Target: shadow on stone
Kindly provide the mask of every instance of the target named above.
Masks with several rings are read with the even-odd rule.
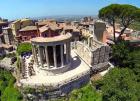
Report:
[[[81,61],[78,56],[74,56],[76,57],[71,58],[71,66],[70,70],[74,69],[80,65],[81,63]]]

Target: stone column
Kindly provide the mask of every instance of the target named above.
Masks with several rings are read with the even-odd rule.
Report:
[[[36,49],[34,45],[32,45],[32,50],[34,58],[35,61],[37,65],[39,65],[38,60]]]
[[[89,48],[91,44],[90,40],[90,36],[88,39],[88,46]]]
[[[34,45],[32,45],[32,54],[35,61],[36,63],[35,51]]]
[[[53,46],[53,53],[54,63],[54,67],[57,67],[57,63],[56,54],[56,46]]]
[[[63,43],[61,46],[61,66],[64,66],[64,54],[63,47]]]
[[[77,42],[75,38],[74,45],[74,49],[77,49]]]
[[[46,57],[47,67],[50,68],[49,58],[48,55],[48,50],[46,45],[45,50]]]
[[[70,63],[71,53],[71,45],[69,41],[68,44],[68,53],[69,61]]]
[[[70,59],[70,42],[67,42],[66,45],[66,62],[69,63]]]
[[[41,65],[43,68],[43,62],[42,57],[43,59],[42,54],[43,54],[41,50],[41,47],[39,45],[38,50],[39,56]]]
[[[45,60],[46,59],[45,54],[45,46],[42,50],[43,55],[42,53],[43,60]]]

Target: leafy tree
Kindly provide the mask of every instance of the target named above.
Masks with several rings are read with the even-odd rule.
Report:
[[[90,84],[86,85],[86,86],[79,89],[77,89],[71,92],[73,93],[70,94],[69,101],[102,101],[102,98],[100,93],[96,92],[94,88],[93,88],[91,84]]]
[[[8,88],[7,86],[1,98],[1,101],[21,101],[22,100],[22,96],[19,92],[18,90],[13,87],[8,86]]]
[[[21,101],[22,100],[22,96],[18,90],[18,89],[14,87],[15,80],[16,80],[12,75],[10,72],[0,69],[0,101]]]
[[[104,76],[104,79],[97,83],[95,83],[96,86],[101,85],[100,89],[102,90],[103,100],[104,101],[139,101],[140,99],[140,85],[137,81],[136,77],[133,71],[127,68],[121,68],[123,69],[115,68],[111,70]]]
[[[137,82],[139,82],[140,84],[140,47],[135,47],[133,50],[133,52],[131,52],[131,55],[133,59],[132,60],[135,65],[134,64],[134,68],[131,69],[134,71],[134,72],[137,78]]]
[[[36,93],[36,92],[35,88],[27,87],[26,86],[23,90],[23,93],[27,94],[31,94]]]
[[[111,61],[113,61],[115,66],[122,67],[120,68],[124,67],[128,67],[130,68],[134,67],[134,63],[136,62],[133,61],[134,57],[132,57],[131,52],[133,50],[130,45],[129,42],[123,41],[120,42],[114,45],[112,45],[112,56]]]
[[[30,43],[22,43],[17,47],[17,51],[19,55],[23,54],[21,53],[30,52],[32,51],[32,47]]]
[[[140,67],[140,47],[132,47],[134,48],[131,47],[132,52],[130,53],[132,58],[134,58],[131,60],[135,63],[135,67]]]
[[[128,27],[134,30],[140,30],[140,23],[137,21],[134,22]]]
[[[139,20],[140,14],[140,9],[134,6],[125,4],[112,4],[110,5],[105,7],[101,9],[100,9],[98,17],[102,19],[109,22],[113,28],[114,41],[116,44],[115,29],[115,24],[118,20],[120,22],[123,28],[120,33],[120,34],[118,38],[120,39],[122,34],[123,34],[126,29],[127,28],[134,22],[132,21],[136,21]]]
[[[115,65],[120,68],[115,68],[109,71],[110,72],[106,74],[103,79],[98,81],[94,84],[97,87],[95,88],[102,91],[103,98],[103,101],[139,101],[140,99],[140,61],[140,48],[138,47],[133,47],[128,43],[130,42],[122,41],[112,46],[112,59],[111,59],[115,64]]]
[[[140,67],[140,61],[139,63],[140,59],[140,48],[138,47],[133,47],[129,41],[119,41],[121,42],[116,43],[118,44],[112,45],[112,52],[111,56],[112,54],[111,62],[114,62],[114,65],[121,68],[124,67],[128,67],[132,69],[139,69]]]

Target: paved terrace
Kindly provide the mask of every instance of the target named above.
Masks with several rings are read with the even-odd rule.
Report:
[[[80,59],[74,51],[71,51],[71,55],[73,59],[72,60],[71,70],[68,71],[64,73],[55,75],[53,76],[48,76],[46,73],[46,71],[38,69],[37,66],[34,66],[35,72],[36,70],[36,75],[29,77],[29,75],[27,79],[23,79],[20,81],[23,86],[28,86],[32,87],[37,86],[42,86],[42,85],[46,86],[50,86],[57,87],[72,81],[82,77],[83,76],[90,72],[90,67],[81,59]]]

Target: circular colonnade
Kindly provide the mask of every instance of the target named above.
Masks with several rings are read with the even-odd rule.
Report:
[[[31,39],[32,47],[32,51],[35,62],[40,69],[45,70],[48,72],[50,72],[54,74],[62,73],[68,70],[70,66],[71,62],[71,48],[70,43],[72,36],[71,34],[67,34],[65,35],[61,35],[53,37],[43,38],[45,37],[38,37]]]

